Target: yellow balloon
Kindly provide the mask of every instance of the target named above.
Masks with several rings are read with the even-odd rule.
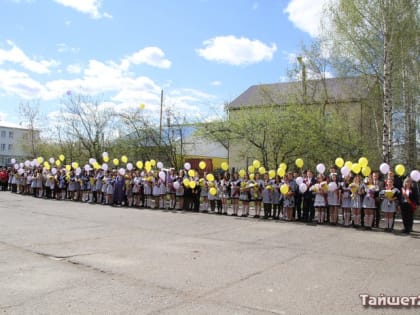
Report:
[[[400,164],[399,164],[395,166],[395,170],[396,174],[400,176],[404,175],[405,171],[405,169],[404,165]]]
[[[139,169],[139,170],[143,168],[143,162],[141,161],[137,161],[136,164],[137,169]]]
[[[249,179],[252,180],[254,180],[255,176],[255,174],[253,173],[249,175]]]
[[[364,176],[366,177],[370,175],[371,173],[371,168],[368,166],[364,166],[366,167],[363,167],[361,171]]]
[[[256,160],[254,160],[253,163],[254,168],[257,169],[261,166],[261,165],[260,161]]]
[[[152,167],[156,166],[156,162],[153,158],[151,161],[150,159],[150,163]]]
[[[121,160],[123,163],[127,163],[128,161],[127,155],[126,157],[124,154],[121,158]]]
[[[194,177],[195,175],[195,171],[191,169],[188,171],[188,175],[191,177]]]
[[[145,104],[144,103],[140,103],[142,104],[139,104],[139,107],[142,111],[145,107]]]
[[[356,163],[354,164],[353,164],[351,169],[353,173],[358,174],[359,174],[361,170],[361,166],[357,163]]]
[[[109,162],[109,156],[105,156],[104,155],[103,160],[105,163]]]
[[[43,157],[39,157],[36,159],[39,164],[43,163],[44,159]]]
[[[273,179],[275,176],[276,172],[274,170],[270,170],[268,174],[269,174],[269,179]]]
[[[97,170],[101,168],[101,165],[97,162],[95,162],[93,166],[94,169]]]
[[[214,187],[213,187],[209,189],[210,194],[214,196],[217,194],[217,189]]]
[[[364,157],[360,157],[362,158],[359,158],[358,163],[362,168],[367,166],[368,164],[368,159]]]
[[[251,164],[248,168],[248,172],[250,173],[254,173],[255,169],[256,168],[252,165]]]
[[[72,162],[71,166],[72,166],[73,169],[77,169],[79,166],[80,165],[76,162]]]
[[[262,166],[258,169],[258,172],[261,174],[265,174],[266,173],[266,169]]]
[[[227,171],[229,167],[228,164],[229,163],[223,162],[221,165],[222,170]]]
[[[206,163],[204,161],[200,161],[199,163],[199,167],[202,171],[203,170],[206,168]]]
[[[277,175],[281,177],[283,177],[285,174],[285,170],[281,168],[278,168],[277,171]]]
[[[151,162],[150,161],[146,161],[145,164],[145,168],[150,170],[152,166]]]
[[[211,182],[215,180],[213,179],[215,179],[213,174],[207,174],[206,179]]]
[[[354,164],[350,161],[346,161],[344,165],[351,170],[352,170],[352,165]]]
[[[304,166],[304,162],[303,159],[299,158],[297,159],[296,159],[295,163],[298,168],[302,168]]]
[[[196,187],[196,182],[195,181],[191,181],[189,184],[189,186],[191,189],[195,189]]]
[[[342,168],[344,164],[344,162],[343,158],[339,157],[337,159],[336,157],[335,164],[336,166],[340,168]]]
[[[65,168],[68,173],[71,169],[71,165],[66,165]]]
[[[65,159],[65,156],[62,154],[59,155],[59,159],[62,163]]]
[[[244,169],[242,169],[238,172],[240,177],[244,177],[246,173]]]
[[[61,161],[60,160],[56,160],[55,162],[56,166],[60,167],[59,166],[61,165]]]
[[[285,170],[286,172],[287,168],[287,164],[285,163],[281,163],[279,166],[279,168],[281,168]]]
[[[116,158],[114,158],[113,161],[112,161],[115,166],[118,166],[119,164],[119,160]]]
[[[183,185],[186,187],[187,187],[191,184],[190,183],[189,179],[185,178],[183,181]]]
[[[289,186],[287,184],[283,184],[280,188],[280,192],[284,195],[288,193],[289,191]]]

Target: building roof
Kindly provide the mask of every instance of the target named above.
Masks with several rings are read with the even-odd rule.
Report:
[[[18,124],[16,124],[11,122],[1,121],[0,119],[0,127],[6,128],[21,129],[26,130],[29,128],[26,128]]]
[[[329,102],[346,102],[357,101],[361,99],[366,98],[369,92],[369,85],[366,80],[360,77],[347,77],[343,78],[331,78],[323,80],[306,80],[307,98],[307,103],[324,103],[327,98]],[[301,80],[296,82],[291,82],[268,84],[253,85],[227,105],[227,109],[236,109],[248,106],[281,105],[302,102],[303,98],[303,85]]]

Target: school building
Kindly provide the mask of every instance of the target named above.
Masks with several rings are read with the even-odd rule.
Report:
[[[326,116],[333,113],[343,118],[343,123],[351,122],[351,126],[357,130],[361,138],[368,137],[376,144],[381,139],[382,115],[378,94],[378,85],[358,77],[346,77],[342,78],[331,78],[320,80],[312,80],[280,83],[253,85],[226,106],[229,119],[235,120],[239,113],[246,111],[251,115],[256,111],[261,110],[268,106],[278,106],[279,110],[284,106],[306,106],[308,111],[322,107]],[[239,168],[247,168],[258,155],[249,143],[242,141],[236,141],[229,144],[229,166]]]
[[[15,158],[18,162],[28,158],[30,154],[30,140],[32,131],[19,125],[10,122],[0,121],[0,167],[5,166],[10,164],[11,159]],[[34,136],[39,138],[39,131],[35,131]]]

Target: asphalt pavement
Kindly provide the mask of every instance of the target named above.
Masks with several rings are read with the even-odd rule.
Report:
[[[0,192],[0,312],[4,314],[420,314],[420,307],[363,307],[360,294],[395,296],[416,296],[420,294],[420,233],[416,231],[410,236],[379,231],[366,231],[349,228],[260,220],[210,214],[115,207],[85,204],[69,201],[54,201]]]

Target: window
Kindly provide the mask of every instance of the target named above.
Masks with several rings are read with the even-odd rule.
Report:
[[[8,144],[8,149],[10,152],[13,148],[13,144]]]
[[[6,137],[6,131],[2,130],[4,131],[1,131],[1,137],[4,138]]]
[[[12,139],[13,139],[14,135],[13,131],[9,131],[9,138]]]
[[[0,146],[0,150],[3,151],[5,151],[6,147],[6,144],[1,144]]]

